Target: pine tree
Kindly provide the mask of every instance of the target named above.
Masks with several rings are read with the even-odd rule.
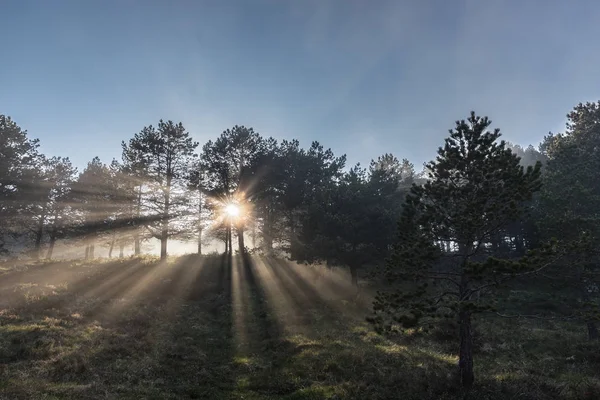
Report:
[[[257,185],[257,174],[258,162],[265,151],[265,140],[251,128],[237,125],[224,131],[216,141],[210,141],[204,145],[200,164],[198,167],[204,171],[206,182],[205,188],[208,195],[222,203],[238,203],[245,211],[233,221],[225,216],[223,221],[226,225],[227,232],[228,250],[232,252],[231,235],[232,224],[235,225],[238,241],[238,246],[240,253],[245,251],[244,232],[252,214],[253,198],[258,189]]]
[[[571,288],[577,295],[570,304],[577,310],[587,327],[589,339],[599,339],[597,323],[600,319],[600,301],[598,297],[600,282],[600,254],[597,244],[600,239],[600,180],[597,175],[600,170],[600,102],[594,103],[578,104],[567,116],[568,120],[566,132],[560,134],[547,136],[542,146],[548,158],[544,176],[544,184],[539,204],[539,227],[545,237],[558,237],[571,248],[571,253],[556,273],[561,282]]]
[[[198,145],[190,136],[181,123],[160,120],[156,128],[152,126],[145,127],[131,139],[127,145],[123,145],[124,151],[131,160],[135,160],[135,167],[143,172],[139,175],[144,177],[148,190],[144,200],[144,205],[151,218],[146,218],[145,226],[161,243],[161,259],[166,258],[168,238],[174,233],[171,229],[170,223],[181,211],[187,202],[186,193],[186,174],[191,161],[195,156],[194,152]]]
[[[134,254],[137,256],[141,254],[141,242],[143,238],[142,214],[143,206],[143,199],[145,195],[144,190],[146,185],[147,177],[146,178],[145,156],[144,152],[137,146],[135,141],[129,143],[121,142],[122,152],[122,161],[121,172],[130,185],[134,187],[135,193],[135,203],[132,210],[130,228],[132,233],[134,245]]]
[[[37,139],[29,139],[26,131],[22,130],[9,116],[0,114],[0,254],[9,250],[5,247],[7,236],[19,234],[21,230],[19,219],[28,190],[32,187],[31,174],[39,161],[38,148],[39,144]]]
[[[426,165],[427,182],[421,186],[412,185],[398,225],[398,240],[386,269],[390,281],[405,284],[415,282],[411,290],[393,287],[389,291],[378,293],[374,306],[374,316],[369,319],[381,331],[395,330],[399,328],[432,327],[439,318],[454,318],[459,322],[459,371],[462,384],[467,388],[474,382],[472,316],[493,306],[491,302],[475,298],[520,272],[534,269],[541,261],[531,254],[519,260],[503,260],[486,256],[485,250],[495,234],[509,223],[518,219],[523,210],[523,205],[540,187],[540,164],[524,169],[504,141],[498,142],[500,130],[488,131],[491,121],[486,117],[481,118],[472,113],[469,119],[456,122],[456,126],[438,152],[437,158]],[[451,249],[449,254],[441,249]]]
[[[49,243],[46,258],[51,260],[54,249],[57,240],[67,237],[71,229],[74,222],[73,208],[71,202],[71,194],[77,171],[68,158],[54,157],[49,160],[50,167],[50,180],[52,184],[49,196],[47,224],[47,231],[49,239]]]
[[[56,239],[65,231],[68,211],[68,198],[76,171],[68,158],[54,157],[48,159],[40,154],[37,160],[36,164],[25,172],[27,185],[22,185],[21,196],[22,203],[20,212],[22,226],[29,230],[34,239],[34,256],[38,258],[42,257],[41,251],[43,243],[45,237],[49,237],[51,250],[48,251],[51,256]]]
[[[192,220],[190,229],[187,229],[192,233],[196,233],[197,249],[197,254],[202,255],[202,247],[204,239],[203,234],[207,226],[207,222],[209,219],[211,208],[208,206],[206,193],[207,183],[206,174],[203,166],[201,162],[202,158],[202,157],[194,161],[189,170],[187,175],[188,185],[188,189],[192,192],[191,195],[196,198],[190,204],[192,208],[189,213],[190,215],[195,216]]]
[[[111,220],[112,215],[116,206],[112,201],[113,183],[109,166],[101,162],[98,157],[94,157],[88,164],[79,176],[74,184],[71,195],[75,204],[74,204],[79,214],[80,221],[77,227],[73,231],[77,237],[84,238],[85,246],[85,258],[95,258],[95,247],[101,238],[106,235],[110,228]]]

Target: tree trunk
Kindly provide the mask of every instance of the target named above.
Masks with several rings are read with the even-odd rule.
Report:
[[[290,258],[293,260],[298,260],[299,244],[296,235],[295,223],[294,219],[293,210],[289,215],[290,242]]]
[[[114,247],[115,242],[115,238],[114,235],[111,241],[108,254],[108,258],[112,258],[112,255]]]
[[[202,191],[199,190],[199,206],[198,213],[199,211],[198,218],[198,230],[197,249],[197,254],[200,255],[202,254]]]
[[[53,252],[56,240],[56,236],[52,235],[50,237],[49,247],[46,255],[46,259],[48,260],[52,259]]]
[[[160,259],[162,260],[166,259],[167,255],[167,240],[168,230],[167,230],[163,227],[161,234],[161,244]]]
[[[95,248],[94,244],[91,244],[89,247],[89,254],[88,254],[90,259],[94,259],[94,252]]]
[[[244,254],[245,249],[244,236],[244,231],[243,227],[238,227],[237,230],[238,242],[238,246],[240,254]]]
[[[225,250],[224,252],[226,256],[228,253],[228,245],[229,243],[227,229],[225,233],[226,234],[225,239]]]
[[[352,264],[350,265],[351,281],[353,286],[358,287],[358,270],[356,264]]]
[[[578,278],[581,292],[583,301],[586,303],[590,301],[589,291],[588,283],[584,276],[584,270],[580,267],[578,270]],[[594,321],[591,320],[586,322],[588,333],[588,340],[595,340],[599,338],[599,334],[598,329]]]
[[[141,250],[139,234],[136,233],[134,239],[134,253],[136,256],[141,254]]]
[[[598,340],[599,338],[599,332],[597,327],[594,321],[588,321],[587,324],[588,332],[588,336],[589,340]]]
[[[200,229],[198,233],[197,246],[197,254],[200,255],[202,254],[202,230]]]
[[[163,211],[162,219],[161,242],[161,251],[160,256],[161,260],[166,259],[167,255],[168,229],[169,222],[170,202],[170,196],[171,178],[169,175],[167,178],[167,184],[165,190],[165,201]]]
[[[352,285],[355,287],[358,287],[358,268],[359,262],[357,262],[358,258],[357,249],[357,244],[353,242],[352,246],[351,259],[349,263],[348,264],[350,269]]]
[[[517,235],[516,234],[514,244],[515,242],[515,249],[516,253],[520,256],[524,254],[525,252],[524,248],[524,244],[522,235]]]
[[[36,255],[36,259],[40,259],[41,257],[41,244],[43,237],[44,224],[45,216],[45,209],[43,209],[39,219],[38,224],[36,231],[35,249]]]
[[[463,387],[467,388],[471,387],[474,381],[473,360],[473,342],[471,318],[470,312],[464,310],[459,312],[460,332],[459,366],[460,381]]]
[[[267,208],[264,218],[263,227],[262,237],[264,244],[264,250],[266,254],[271,255],[273,251],[272,223],[271,222],[271,211]]]
[[[141,254],[141,248],[140,243],[139,230],[136,226],[134,240],[134,253],[137,257]],[[139,219],[141,215],[141,205],[142,189],[142,185],[139,186],[138,195],[138,201],[136,214],[137,218],[136,225],[138,224],[139,223]]]
[[[232,249],[232,230],[231,223],[229,223],[227,229],[227,236],[228,244],[229,254],[233,254]]]
[[[85,247],[85,255],[84,259],[86,260],[89,259],[89,249],[90,251],[89,247],[91,246],[87,245]]]
[[[124,256],[124,243],[121,241],[119,244],[119,250],[120,250],[119,254],[119,258],[123,258]]]

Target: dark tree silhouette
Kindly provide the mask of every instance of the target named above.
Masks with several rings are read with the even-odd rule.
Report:
[[[600,238],[600,181],[599,177],[600,165],[600,102],[577,105],[569,114],[566,132],[560,134],[547,136],[542,146],[548,158],[544,179],[544,185],[539,203],[539,225],[545,238],[558,237],[563,241],[571,244],[571,254],[556,272],[556,276],[575,290],[576,298],[570,304],[578,310],[588,329],[588,338],[598,339],[599,335],[596,323],[600,318],[598,302],[598,289],[600,273],[600,253],[596,244]]]
[[[6,252],[5,244],[8,236],[17,234],[19,230],[19,219],[20,209],[26,205],[24,196],[26,196],[25,189],[32,186],[28,179],[39,161],[38,140],[27,138],[27,131],[22,130],[10,117],[0,114],[0,222],[0,253]]]
[[[381,330],[394,329],[397,324],[406,327],[429,326],[439,317],[456,318],[459,323],[459,361],[460,381],[468,388],[474,382],[472,314],[489,309],[490,305],[474,299],[485,288],[494,287],[520,269],[536,265],[533,259],[505,262],[492,257],[486,257],[483,250],[494,234],[521,215],[524,202],[531,199],[533,193],[540,189],[540,163],[525,170],[519,164],[519,158],[508,149],[504,141],[498,142],[500,130],[488,131],[491,121],[471,113],[470,119],[458,121],[438,153],[437,159],[426,165],[428,181],[422,186],[413,186],[407,198],[399,225],[398,240],[386,272],[391,280],[415,280],[417,285],[406,293],[400,289],[379,293],[374,306],[375,316],[369,320]],[[444,254],[440,248],[453,248],[452,254]]]

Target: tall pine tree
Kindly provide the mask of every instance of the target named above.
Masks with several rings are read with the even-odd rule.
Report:
[[[160,120],[156,128],[152,126],[145,127],[131,139],[128,144],[123,145],[124,151],[135,163],[136,170],[141,171],[139,175],[144,177],[148,190],[144,203],[146,211],[152,217],[144,219],[146,227],[154,237],[159,239],[161,244],[160,256],[163,260],[167,255],[167,243],[170,236],[170,222],[181,210],[187,201],[185,194],[187,171],[198,145],[191,137],[181,123]]]

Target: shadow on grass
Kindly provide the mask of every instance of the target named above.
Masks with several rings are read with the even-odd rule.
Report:
[[[1,315],[0,363],[13,363],[10,369],[2,369],[0,393],[13,398],[33,398],[44,392],[59,398],[95,398],[108,395],[114,398],[227,398],[227,391],[235,386],[228,365],[233,357],[231,350],[231,327],[230,262],[224,259],[212,259],[207,264],[202,256],[179,257],[172,265],[157,263],[143,266],[133,265],[117,272],[111,265],[93,277],[93,283],[85,279],[69,287],[66,294],[24,305],[17,313],[8,311]],[[57,308],[71,308],[72,314],[62,312],[62,318],[48,317],[48,311]],[[83,298],[88,299],[73,306],[69,301]],[[119,298],[133,294],[124,301]],[[17,378],[29,375],[29,380]]]
[[[362,309],[338,300],[347,294],[339,288],[313,282],[311,272],[283,261],[261,258],[184,256],[166,262],[132,259],[89,265],[52,266],[69,272],[60,277],[69,283],[61,290],[21,302],[20,306],[0,311],[0,398],[21,399],[43,398],[70,399],[120,398],[125,399],[445,399],[465,398],[456,381],[456,339],[436,340],[436,335],[415,335],[392,340],[375,334],[369,325],[356,319]],[[496,322],[476,325],[476,384],[468,399],[549,398],[594,399],[598,392],[598,344],[578,342],[579,327],[530,325],[523,329],[514,322]],[[13,281],[14,288],[23,283],[44,285],[45,274],[21,275],[23,282]]]

